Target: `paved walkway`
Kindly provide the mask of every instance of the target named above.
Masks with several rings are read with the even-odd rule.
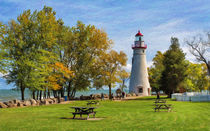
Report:
[[[130,96],[132,97],[127,97],[123,99],[114,99],[114,101],[118,101],[127,100],[132,100],[143,97],[144,96]],[[81,101],[79,100],[72,100],[70,101],[66,101],[59,103],[62,104],[67,104],[71,103],[75,101]],[[105,100],[110,100],[107,98],[105,98]],[[100,100],[99,98],[98,100]]]

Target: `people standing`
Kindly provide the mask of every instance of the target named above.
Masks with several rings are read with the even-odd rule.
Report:
[[[122,94],[122,98],[126,97],[125,96],[125,92],[123,90]]]
[[[101,93],[101,100],[104,100],[104,95],[105,94]]]
[[[113,100],[114,96],[112,92],[111,96],[111,100]]]

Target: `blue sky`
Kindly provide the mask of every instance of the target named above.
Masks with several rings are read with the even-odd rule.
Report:
[[[72,26],[79,20],[86,24],[92,24],[104,30],[108,33],[109,38],[113,40],[114,44],[113,48],[118,51],[122,50],[128,55],[128,64],[127,68],[130,69],[131,65],[132,53],[131,44],[133,44],[135,34],[140,29],[144,36],[145,41],[148,46],[147,53],[147,59],[148,65],[151,65],[152,59],[158,50],[163,51],[167,50],[170,44],[170,38],[173,36],[179,38],[182,49],[187,53],[187,57],[190,61],[194,59],[192,55],[190,55],[187,48],[184,44],[184,40],[204,31],[210,30],[210,0],[0,0],[0,21],[6,24],[9,20],[14,19],[25,10],[30,9],[33,11],[42,9],[44,5],[52,7],[57,12],[56,16],[63,19],[65,25]]]

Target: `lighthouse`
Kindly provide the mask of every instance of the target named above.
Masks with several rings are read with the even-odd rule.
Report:
[[[139,30],[138,32],[135,36],[135,40],[133,45],[132,46],[133,52],[132,65],[130,81],[129,88],[129,93],[134,93],[143,96],[149,96],[151,91],[150,85],[149,83],[147,67],[146,58],[146,52],[147,46],[144,41],[143,36],[143,35]]]

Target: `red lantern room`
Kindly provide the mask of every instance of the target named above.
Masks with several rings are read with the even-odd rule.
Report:
[[[139,30],[138,32],[135,36],[135,40],[133,46],[132,44],[132,49],[139,48],[141,48],[146,49],[147,47],[146,43],[145,45],[144,42],[143,35]]]

